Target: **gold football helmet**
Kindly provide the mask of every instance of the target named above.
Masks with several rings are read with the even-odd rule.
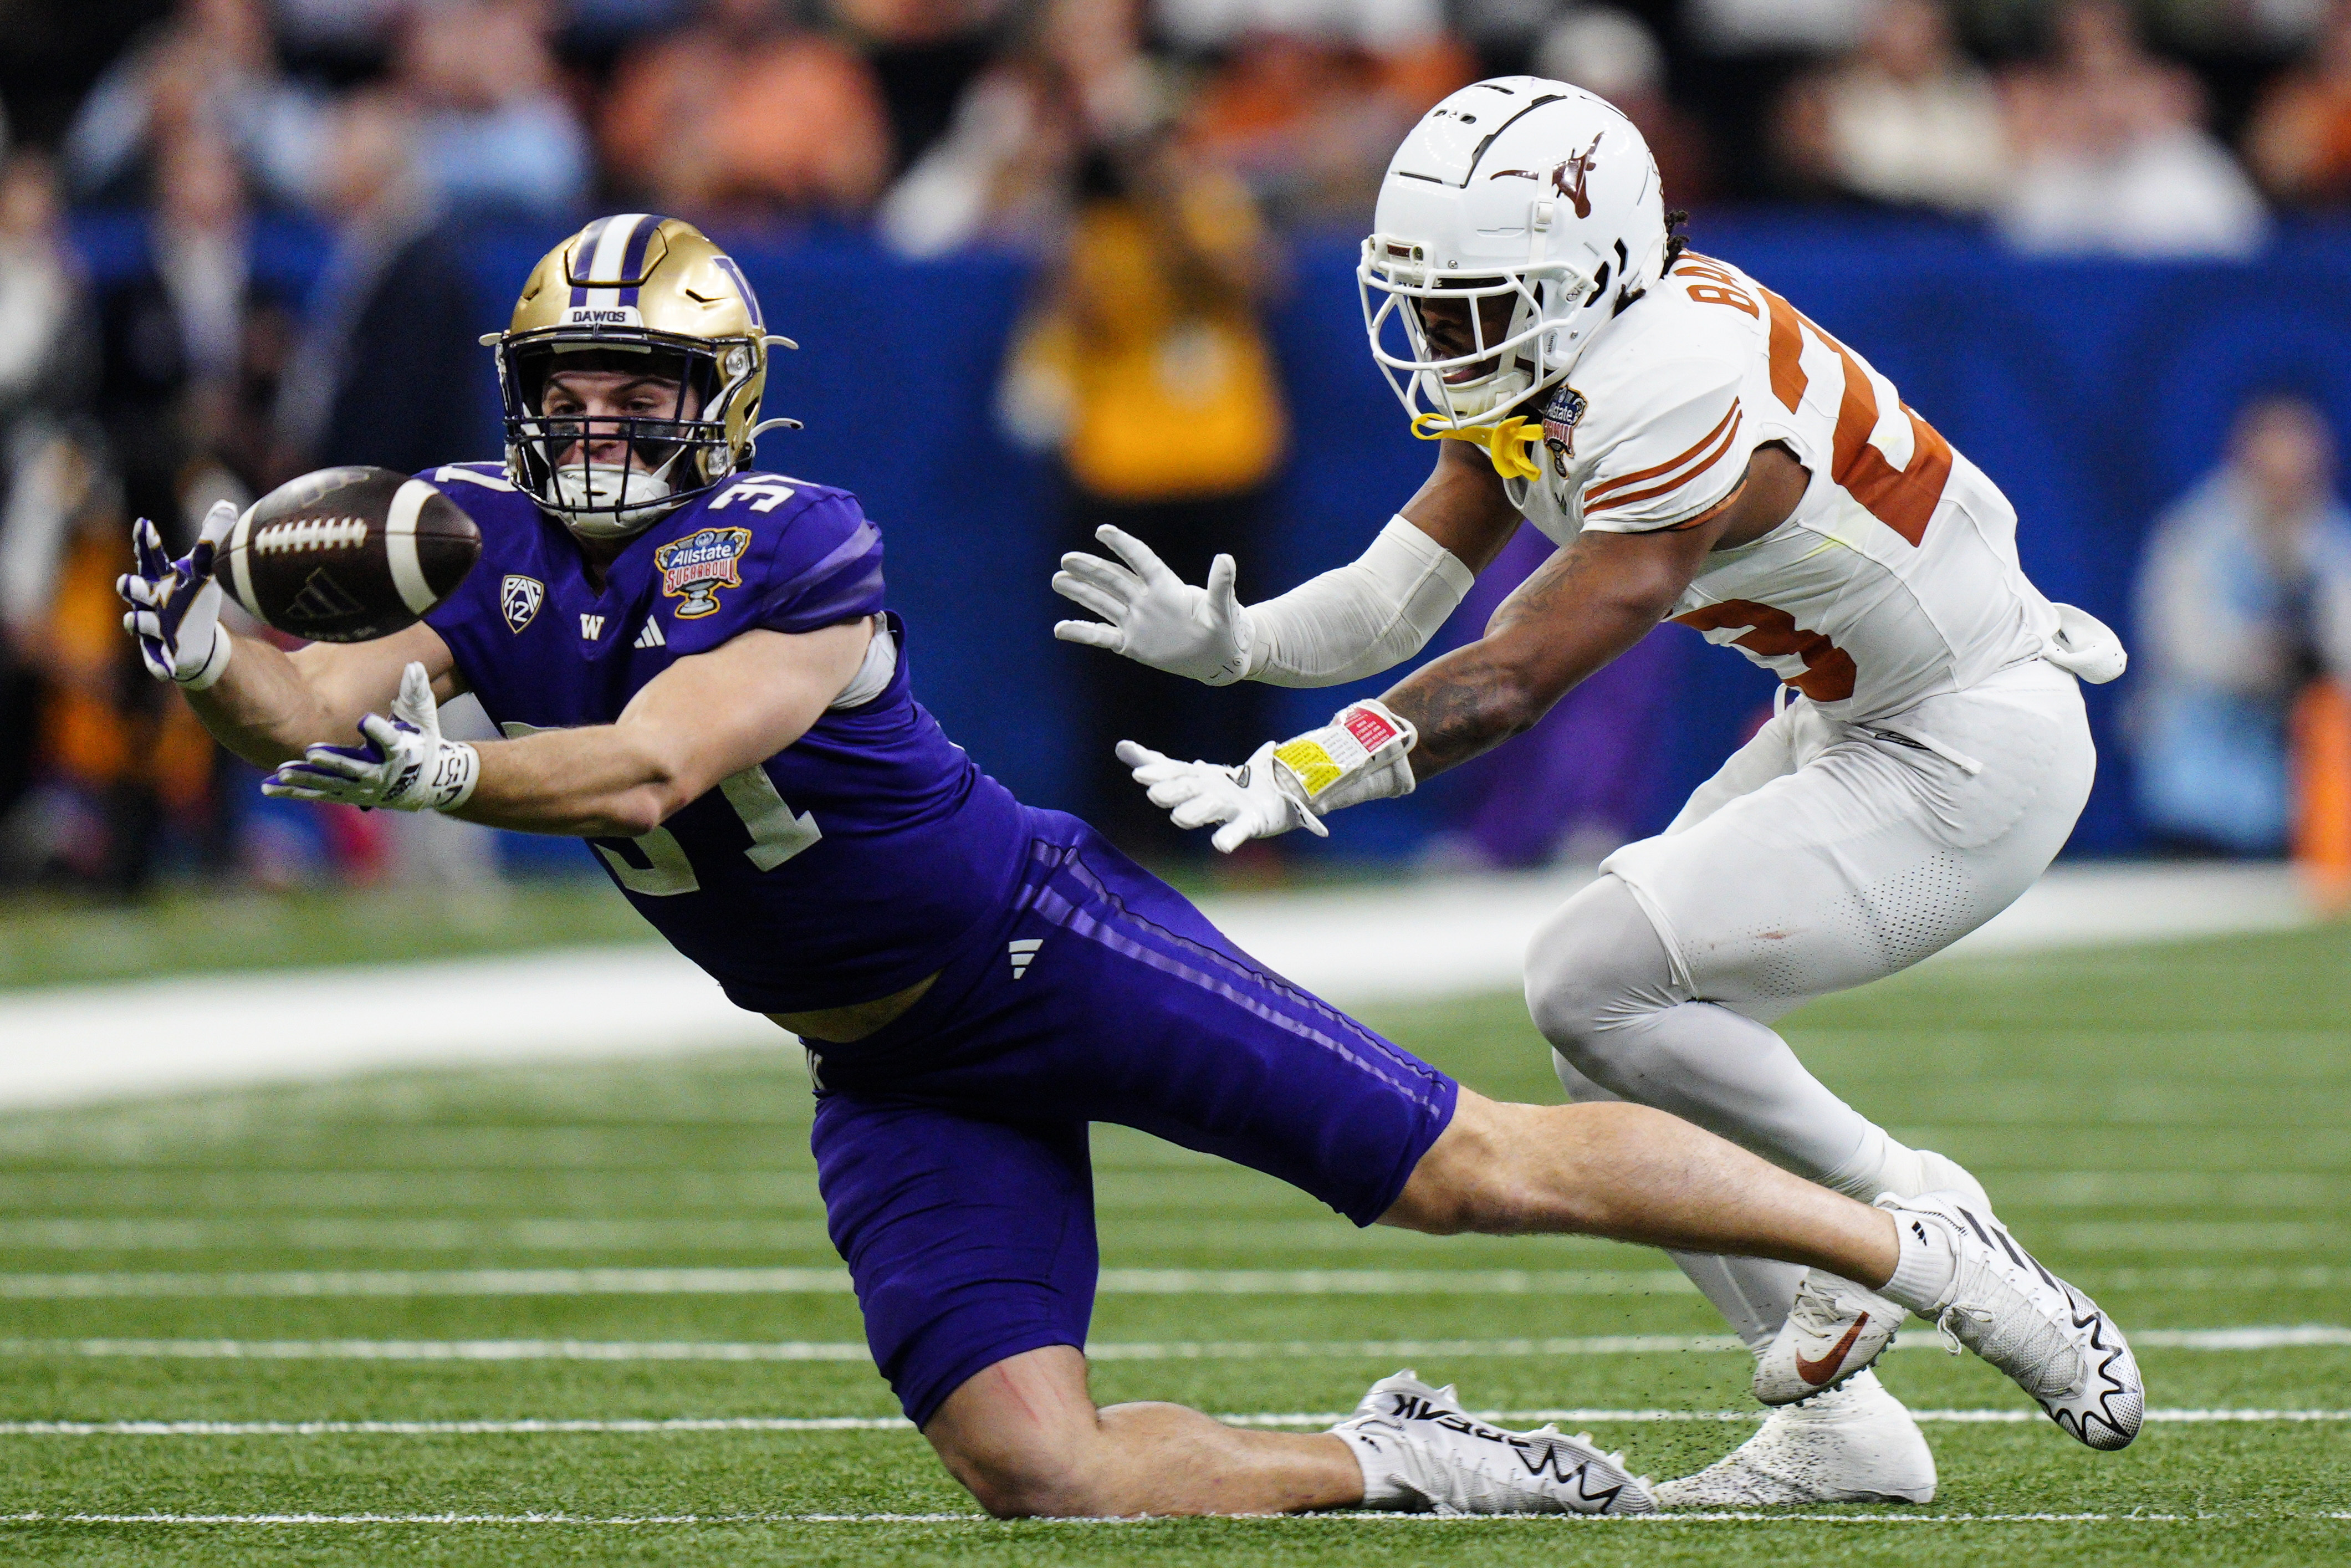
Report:
[[[799,422],[758,419],[770,345],[798,346],[768,331],[755,294],[737,265],[691,224],[651,214],[623,214],[596,219],[541,258],[520,294],[508,329],[481,339],[495,349],[503,406],[508,476],[544,509],[583,538],[621,538],[634,534],[750,465],[759,434]],[[614,415],[549,406],[549,383],[563,371],[632,371],[656,384],[675,383],[675,402],[664,416]]]

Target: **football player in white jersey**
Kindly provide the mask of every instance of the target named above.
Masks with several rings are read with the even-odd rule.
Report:
[[[1527,1000],[1572,1098],[1632,1100],[1669,1110],[1864,1201],[1939,1191],[1988,1216],[1983,1188],[1951,1159],[1901,1145],[1812,1076],[1770,1024],[1806,1000],[1901,970],[1983,924],[2030,887],[2065,841],[2090,789],[2095,761],[2077,682],[2119,674],[2122,647],[2095,619],[2044,599],[2019,568],[2012,507],[1860,357],[1743,271],[1686,251],[1664,212],[1655,164],[1637,130],[1608,103],[1563,83],[1512,77],[1468,87],[1429,111],[1391,162],[1358,271],[1373,350],[1422,436],[1443,440],[1432,476],[1357,560],[1268,601],[1241,606],[1229,557],[1198,588],[1177,580],[1138,539],[1103,530],[1117,560],[1070,555],[1053,585],[1099,620],[1062,622],[1056,634],[1216,685],[1244,678],[1303,687],[1363,678],[1416,655],[1524,520],[1561,546],[1496,612],[1484,635],[1305,736],[1265,746],[1239,768],[1169,759],[1131,743],[1120,753],[1180,827],[1215,826],[1217,849],[1301,827],[1322,835],[1334,809],[1396,794],[1527,729],[1565,692],[1671,617],[1770,669],[1784,681],[1776,715],[1695,794],[1663,834],[1623,847],[1537,933],[1527,954]],[[1667,1507],[1931,1499],[1937,1472],[1914,1419],[1870,1373],[1830,1385],[1902,1318],[1893,1304],[1769,1260],[1677,1255],[1677,1261],[1759,1355],[1758,1396],[1782,1406],[1726,1458],[1657,1492]],[[2100,1374],[2087,1366],[2058,1420],[2085,1442],[2097,1437]]]

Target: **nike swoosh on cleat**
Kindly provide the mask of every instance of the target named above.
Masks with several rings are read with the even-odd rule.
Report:
[[[1816,1386],[1825,1384],[1837,1371],[1869,1320],[1869,1313],[1863,1312],[1827,1355],[1818,1360],[1809,1360],[1800,1354],[1795,1358],[1795,1369],[1802,1381]]]

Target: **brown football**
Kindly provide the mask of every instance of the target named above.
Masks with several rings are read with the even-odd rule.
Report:
[[[317,642],[355,643],[384,636],[413,624],[455,590],[480,555],[480,534],[472,517],[432,485],[390,469],[351,466],[324,469],[290,481],[256,502],[237,521],[215,570],[232,595],[247,612],[279,632]]]

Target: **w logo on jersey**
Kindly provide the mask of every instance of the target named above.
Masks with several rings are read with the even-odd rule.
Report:
[[[705,528],[684,538],[664,544],[654,551],[654,563],[663,574],[663,593],[684,600],[674,612],[678,619],[693,619],[715,613],[720,607],[716,595],[721,589],[740,586],[738,565],[753,540],[751,530],[742,528]]]
[[[543,601],[545,591],[543,583],[533,578],[517,574],[507,574],[501,584],[500,605],[503,617],[514,632],[519,633],[530,623]]]

